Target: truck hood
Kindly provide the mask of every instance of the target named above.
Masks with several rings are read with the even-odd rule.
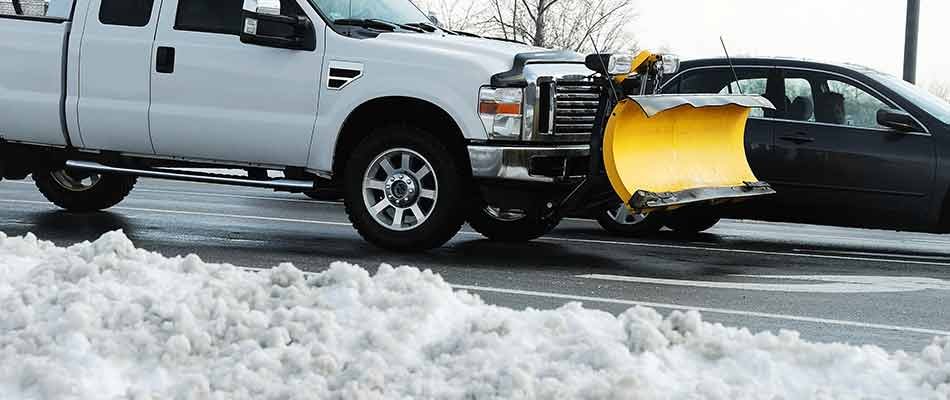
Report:
[[[407,54],[427,54],[433,56],[433,59],[444,59],[455,60],[460,64],[460,68],[477,69],[484,71],[488,78],[492,75],[506,72],[511,70],[515,64],[515,57],[520,54],[545,52],[550,50],[543,48],[499,40],[441,34],[427,34],[395,32],[380,34],[376,40],[384,41],[390,46],[405,48]],[[575,62],[582,57],[579,53],[568,52],[559,52],[565,62]],[[558,59],[548,59],[547,62],[556,62]]]

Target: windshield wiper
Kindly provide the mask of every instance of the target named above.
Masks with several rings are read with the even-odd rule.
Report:
[[[355,26],[372,29],[394,31],[398,28],[401,29],[421,33],[427,32],[424,29],[406,24],[401,24],[379,19],[374,19],[338,19],[333,21],[333,23],[338,25]]]
[[[429,23],[423,22],[415,22],[417,23],[412,23],[404,24],[411,27],[414,27],[425,30],[427,32],[437,32],[435,31],[442,29],[437,26]]]

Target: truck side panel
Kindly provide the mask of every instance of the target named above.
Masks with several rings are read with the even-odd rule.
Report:
[[[149,131],[150,72],[154,65],[151,52],[159,11],[157,6],[133,8],[131,12],[114,15],[118,0],[106,1],[90,1],[86,12],[81,35],[74,35],[73,41],[80,40],[78,107],[78,117],[82,147],[145,154],[154,154]]]
[[[63,146],[67,144],[63,126],[62,103],[64,90],[63,63],[64,46],[70,24],[65,21],[47,21],[0,18],[0,86],[0,137],[9,140]]]

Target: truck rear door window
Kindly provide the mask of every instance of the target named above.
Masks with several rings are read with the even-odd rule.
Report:
[[[149,23],[152,11],[154,0],[101,0],[99,19],[102,24],[109,25],[116,25],[136,27],[144,27]]]

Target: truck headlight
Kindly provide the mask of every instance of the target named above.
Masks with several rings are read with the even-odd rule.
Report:
[[[522,88],[497,88],[485,87],[480,90],[478,110],[481,119],[486,131],[491,139],[516,140],[521,138],[523,114],[523,104],[524,94]]]
[[[678,56],[670,54],[665,54],[661,56],[657,66],[657,69],[665,75],[671,75],[675,73],[679,70],[680,60]]]
[[[631,54],[591,54],[585,60],[585,65],[592,70],[607,75],[626,75],[631,73],[636,56]]]

